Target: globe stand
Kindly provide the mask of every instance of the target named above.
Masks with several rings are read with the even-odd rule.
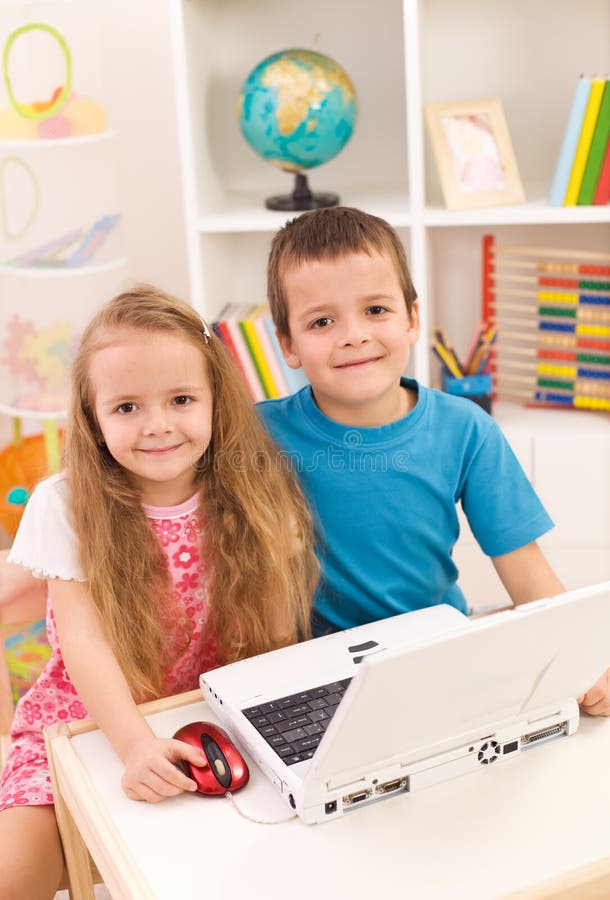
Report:
[[[310,190],[306,174],[301,173],[295,173],[295,185],[292,194],[275,195],[266,199],[265,204],[268,209],[283,211],[301,211],[334,206],[340,202],[337,194],[328,192],[314,193]]]

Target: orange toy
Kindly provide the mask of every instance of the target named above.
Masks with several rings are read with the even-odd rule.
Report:
[[[49,469],[44,438],[43,434],[22,438],[20,442],[8,444],[0,452],[0,523],[11,538],[15,536],[23,511],[23,506],[8,502],[8,494],[16,488],[25,488],[29,494],[38,482],[49,473]]]

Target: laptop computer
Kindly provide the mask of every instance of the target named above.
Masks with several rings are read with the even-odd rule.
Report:
[[[199,680],[205,700],[211,703],[237,744],[246,751],[305,823],[324,823],[367,805],[409,793],[461,774],[486,769],[576,732],[580,714],[576,701],[610,665],[610,581],[506,610],[474,621],[448,606],[436,606],[343,631],[234,663],[203,674]]]

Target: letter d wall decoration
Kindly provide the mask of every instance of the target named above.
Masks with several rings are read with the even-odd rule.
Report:
[[[0,203],[2,227],[4,239],[8,241],[15,241],[19,239],[25,234],[35,221],[39,210],[40,192],[38,180],[34,171],[30,165],[21,158],[14,156],[7,156],[0,159]]]

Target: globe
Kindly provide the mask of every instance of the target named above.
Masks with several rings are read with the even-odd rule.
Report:
[[[304,171],[329,161],[341,151],[352,135],[357,115],[357,97],[353,83],[343,68],[335,61],[324,54],[303,49],[289,49],[267,56],[251,71],[242,86],[238,108],[239,122],[243,135],[254,151],[265,160],[296,176],[293,194],[267,198],[266,206],[273,209],[298,210],[334,205],[340,201],[335,193],[311,193]]]

